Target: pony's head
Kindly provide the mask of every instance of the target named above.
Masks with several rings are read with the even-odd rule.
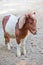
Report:
[[[37,20],[33,17],[35,15],[35,11],[33,14],[29,14],[25,15],[25,22],[26,26],[28,29],[32,34],[36,34],[37,33],[37,29],[36,24]]]
[[[27,29],[33,34],[36,34],[37,30],[36,25],[37,20],[32,16],[35,16],[35,12],[31,14],[26,14],[21,17],[20,16],[19,25],[19,29],[21,29],[25,27]]]

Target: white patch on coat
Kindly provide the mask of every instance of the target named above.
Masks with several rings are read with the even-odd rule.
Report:
[[[6,25],[5,30],[9,35],[14,36],[15,36],[15,28],[16,24],[18,21],[18,17],[17,17],[13,15],[11,15]]]
[[[21,29],[25,23],[25,16],[21,16],[20,20],[19,21],[19,29]]]

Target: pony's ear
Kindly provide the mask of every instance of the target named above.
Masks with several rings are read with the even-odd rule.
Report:
[[[36,12],[34,12],[31,14],[34,18],[36,16]]]
[[[27,19],[31,17],[29,16],[32,14],[29,13],[27,14],[25,14],[25,18]]]
[[[25,23],[25,16],[22,16],[19,20],[19,29],[21,29]]]

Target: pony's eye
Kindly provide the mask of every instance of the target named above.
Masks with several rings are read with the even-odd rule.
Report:
[[[29,23],[32,24],[32,23],[33,22]]]
[[[30,22],[30,25],[34,24],[32,23],[34,22]]]

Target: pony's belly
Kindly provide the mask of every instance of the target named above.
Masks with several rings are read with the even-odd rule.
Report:
[[[9,36],[11,38],[15,38],[16,36],[14,30],[12,32],[12,30],[7,28],[6,31],[6,32]]]

